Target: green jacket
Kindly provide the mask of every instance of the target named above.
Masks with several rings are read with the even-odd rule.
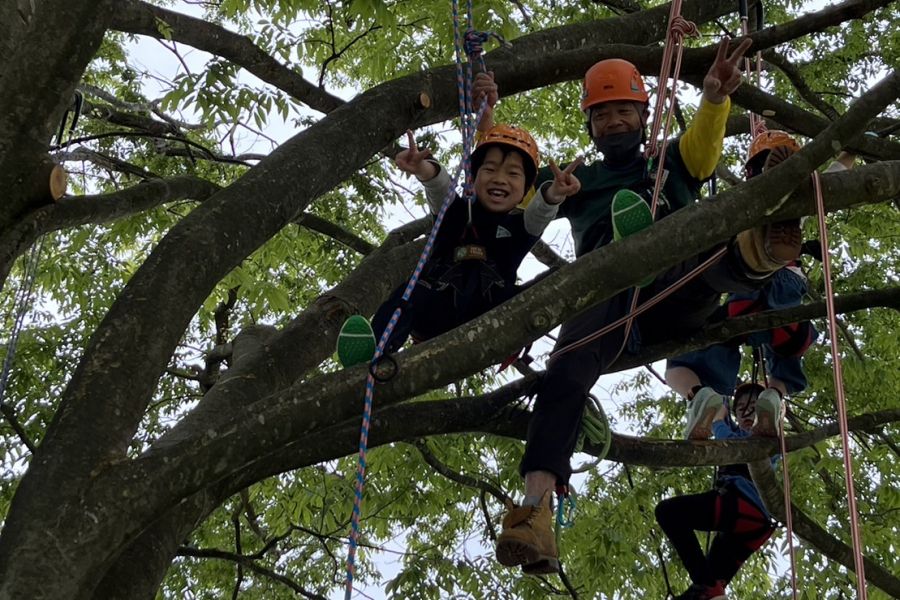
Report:
[[[639,192],[649,189],[652,195],[653,180],[648,177],[646,160],[639,160],[631,167],[616,170],[600,161],[578,167],[573,173],[581,183],[581,191],[560,203],[558,215],[569,219],[575,243],[575,256],[580,256],[612,241],[611,202],[616,191],[626,188]],[[661,205],[657,211],[657,216],[664,216],[693,202],[698,199],[701,185],[712,173],[720,156],[730,102],[714,105],[704,101],[684,135],[669,141],[663,167],[667,173],[663,193],[669,206]],[[536,187],[553,180],[553,174],[548,166],[538,171]]]

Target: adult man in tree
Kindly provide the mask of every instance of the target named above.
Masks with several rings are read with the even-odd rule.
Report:
[[[728,243],[724,253],[708,268],[652,310],[637,318],[630,327],[620,326],[600,338],[566,348],[629,313],[635,290],[625,291],[564,323],[536,400],[520,471],[526,480],[523,506],[514,508],[506,515],[497,544],[497,560],[507,566],[521,565],[527,574],[552,573],[558,571],[558,555],[552,528],[551,494],[555,486],[565,486],[571,473],[570,461],[578,436],[588,391],[623,352],[637,352],[642,344],[676,333],[699,329],[718,305],[720,292],[752,290],[761,285],[770,274],[798,255],[801,247],[792,236],[780,236],[778,228],[766,227],[744,232]],[[589,134],[604,159],[576,168],[571,175],[581,182],[581,192],[565,200],[543,193],[544,201],[570,220],[577,257],[651,225],[653,216],[645,199],[657,175],[640,150],[646,139],[649,98],[638,70],[625,60],[601,60],[586,73],[581,104]],[[698,199],[701,183],[711,175],[720,157],[730,102],[729,96],[741,83],[739,64],[752,42],[744,39],[729,56],[727,39],[721,42],[714,62],[704,79],[702,101],[690,128],[667,146],[660,212],[661,217]],[[721,249],[716,247],[661,274],[650,283],[641,300],[650,299]],[[489,108],[499,97],[491,74],[480,74],[475,81],[475,98],[487,97]],[[492,126],[492,112],[487,109],[480,130]],[[552,175],[542,170],[537,185],[541,190]]]

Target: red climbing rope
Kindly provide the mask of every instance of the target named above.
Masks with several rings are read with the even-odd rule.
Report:
[[[822,260],[829,331],[832,356],[834,383],[839,425],[840,429],[846,482],[855,568],[857,579],[858,599],[867,600],[867,595],[862,546],[853,478],[852,460],[849,443],[849,431],[842,373],[842,363],[838,340],[838,329],[834,301],[834,292],[831,272],[828,236],[820,178],[818,171],[812,171],[813,188],[816,200],[819,232],[822,249]]]
[[[675,104],[683,50],[683,38],[687,35],[697,36],[699,32],[695,24],[680,16],[682,0],[673,0],[670,10],[667,36],[665,40],[657,93],[657,100],[649,140],[644,155],[650,163],[658,156],[659,162],[655,169],[654,187],[651,205],[651,214],[655,217],[658,200],[665,179],[662,175],[671,122]],[[553,352],[551,358],[580,347],[598,338],[624,323],[625,327],[622,344],[617,354],[620,355],[626,346],[634,318],[650,308],[671,294],[707,268],[725,252],[723,248],[701,265],[683,277],[671,287],[658,294],[638,308],[639,292],[640,288],[635,287],[629,312],[626,316],[581,339]],[[664,137],[658,147],[655,142],[662,128]],[[671,86],[666,86],[671,74]],[[664,108],[669,99],[668,109]]]
[[[785,524],[787,531],[791,570],[792,599],[797,600],[796,556],[793,540],[793,525],[791,484],[787,459],[787,453],[784,426],[787,403],[782,399],[778,421],[776,426],[778,434],[782,461],[783,485],[783,499],[785,510]],[[764,388],[770,388],[765,366],[765,356],[763,347],[759,347],[759,355],[756,357],[762,376]]]

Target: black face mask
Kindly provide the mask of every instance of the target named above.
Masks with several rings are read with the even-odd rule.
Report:
[[[597,150],[604,154],[604,160],[609,162],[618,163],[629,161],[637,156],[638,152],[643,136],[643,131],[639,129],[637,130],[607,135],[600,137],[594,137],[593,141]]]

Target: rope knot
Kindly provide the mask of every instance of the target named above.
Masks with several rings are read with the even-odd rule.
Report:
[[[477,31],[473,29],[466,30],[464,38],[464,47],[466,55],[469,57],[470,61],[481,56],[483,52],[483,45],[491,38],[495,38],[502,46],[511,46],[501,35],[494,32],[489,32]]]
[[[674,40],[679,41],[685,36],[698,37],[700,33],[698,28],[695,23],[686,19],[679,15],[672,19],[669,28],[669,34]]]

